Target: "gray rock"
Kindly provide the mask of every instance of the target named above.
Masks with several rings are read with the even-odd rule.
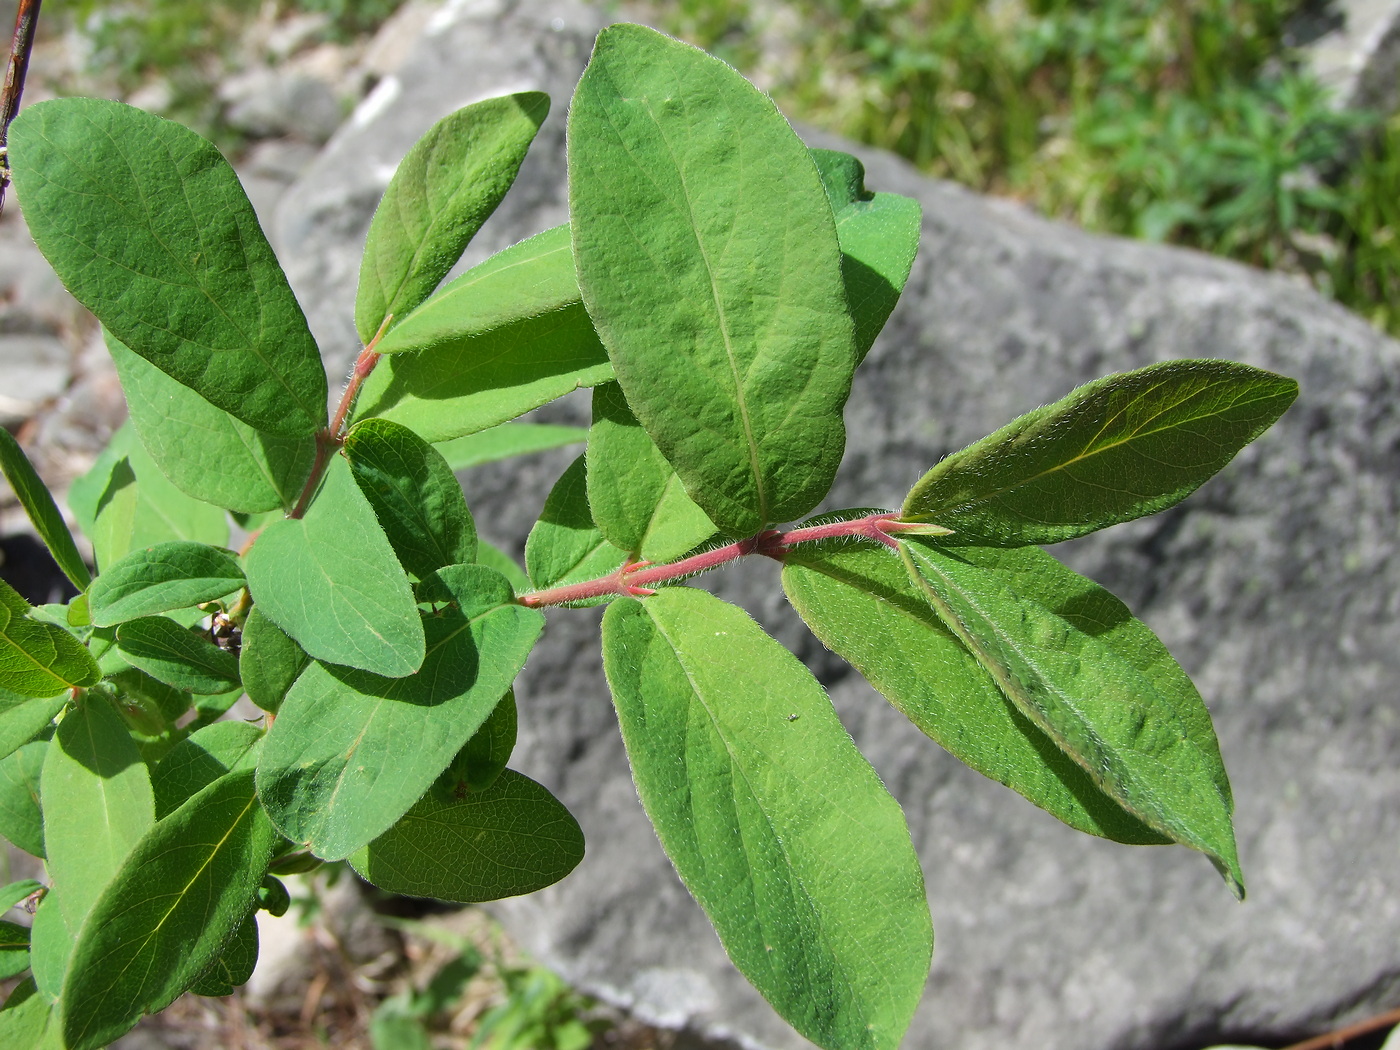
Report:
[[[1395,0],[1336,0],[1330,3],[1307,5],[1294,22],[1294,30],[1308,40],[1302,51],[1310,68],[1321,81],[1332,89],[1338,105],[1347,108],[1374,108],[1388,113],[1400,109],[1400,3]]]
[[[228,78],[219,87],[219,99],[225,106],[224,117],[231,127],[257,138],[292,136],[311,143],[324,143],[342,122],[341,103],[333,86],[321,79],[294,69],[256,66]]]
[[[1185,355],[1229,357],[1298,377],[1304,394],[1284,420],[1181,508],[1080,541],[1057,552],[1120,595],[1158,631],[1199,685],[1215,716],[1237,796],[1239,840],[1252,896],[1235,904],[1205,860],[1183,849],[1123,847],[1081,836],[940,752],[819,646],[784,606],[771,565],[743,565],[715,574],[714,589],[746,606],[816,669],[855,737],[904,807],[924,864],[938,941],[927,993],[905,1046],[970,1050],[1122,1050],[1290,1039],[1392,1005],[1400,972],[1399,807],[1400,570],[1395,525],[1400,486],[1400,345],[1291,281],[1185,251],[1095,236],[917,174],[892,157],[865,153],[871,186],[917,196],[925,210],[923,247],[900,308],[859,374],[847,411],[849,450],[829,505],[897,505],[908,486],[942,455],[1094,376]],[[562,884],[498,908],[515,938],[585,988],[657,1021],[749,1047],[803,1046],[728,964],[715,936],[670,869],[636,801],[600,668],[595,614],[557,611],[520,682],[522,741],[513,764],[553,789],[579,817],[590,847],[582,866]],[[358,257],[370,212],[397,159],[431,121],[468,100],[527,87],[549,90],[556,107],[516,186],[470,253],[470,261],[565,217],[561,116],[600,16],[572,4],[450,4],[394,78],[337,135],[279,212],[281,250],[318,333],[342,365],[356,349],[350,322]],[[562,452],[471,472],[466,488],[483,535],[517,551],[549,484],[570,458]]]

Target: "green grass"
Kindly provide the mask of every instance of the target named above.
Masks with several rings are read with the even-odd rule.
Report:
[[[904,156],[929,173],[1026,202],[1045,214],[1077,222],[1089,229],[1187,245],[1269,268],[1304,274],[1318,287],[1382,326],[1399,333],[1400,230],[1395,193],[1400,172],[1400,125],[1383,126],[1371,115],[1334,112],[1321,88],[1296,65],[1283,43],[1294,0],[912,0],[758,3],[747,0],[684,0],[656,8],[665,28],[716,52],[758,78],[790,115]]]

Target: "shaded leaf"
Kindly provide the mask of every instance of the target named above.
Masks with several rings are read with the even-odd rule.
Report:
[[[1164,509],[1184,499],[1273,423],[1298,395],[1296,381],[1237,363],[1212,359],[1168,362],[1100,379],[1079,388],[1059,401],[1026,414],[991,435],[942,460],[915,485],[906,498],[901,516],[906,520],[932,522],[954,531],[945,543],[1015,546],[1058,542]]]
[[[676,559],[715,534],[715,526],[685,491],[680,479],[632,413],[616,382],[594,388],[593,417],[587,445],[587,499],[592,519],[609,542],[637,558],[659,563]]]
[[[63,718],[48,749],[41,777],[41,789],[47,868],[70,930],[79,930],[96,900],[121,867],[131,850],[155,821],[150,775],[126,727],[105,700],[91,695]]]
[[[914,584],[899,557],[882,545],[841,542],[798,545],[785,553],[782,582],[789,599],[816,636],[857,670],[919,729],[976,771],[1008,786],[1076,829],[1124,842],[1157,844],[1168,840],[1136,819],[1097,787],[1088,773],[1008,701],[992,676],[933,612],[921,588]]]
[[[43,884],[33,879],[27,879],[10,883],[0,888],[0,915],[19,904],[27,898],[43,888]]]
[[[564,878],[583,858],[584,842],[581,830],[569,811],[543,787],[513,770],[504,770],[487,789],[467,792],[463,798],[444,802],[434,792],[424,796],[392,827],[350,858],[351,865],[365,878],[385,892],[466,903],[494,900],[537,891]]]
[[[36,740],[22,746],[0,762],[0,835],[23,851],[41,859],[45,857],[43,818],[40,803],[40,778],[49,743],[45,740]]]
[[[212,144],[180,125],[126,105],[106,100],[65,98],[29,106],[9,129],[10,162],[29,228],[42,252],[72,293],[124,344],[216,405],[254,427],[289,436],[308,435],[326,422],[327,384],[319,353],[302,313],[232,169]]]
[[[767,636],[743,611],[693,588],[674,587],[640,601],[626,597],[611,604],[603,620],[604,661],[639,796],[678,874],[705,910],[735,964],[785,1019],[805,1037],[824,1047],[896,1047],[921,997],[930,961],[932,934],[923,883],[902,813],[846,734],[821,687],[787,650]]]
[[[483,464],[515,456],[524,455],[582,442],[587,439],[588,431],[584,428],[549,424],[503,423],[480,432],[442,442],[436,446],[454,471],[459,471]]]
[[[137,617],[187,608],[220,598],[243,587],[244,576],[235,556],[227,550],[187,541],[172,541],[133,551],[106,569],[93,584],[88,596],[92,622],[99,626],[112,626]]]
[[[507,192],[549,108],[549,97],[539,92],[524,92],[467,105],[435,123],[414,145],[400,163],[371,221],[361,266],[355,309],[356,326],[362,342],[368,343],[389,314],[401,319],[428,297],[459,259],[464,249]]]
[[[864,187],[864,164],[849,154],[815,148],[810,152],[820,173],[833,211],[842,255],[841,268],[846,297],[854,325],[857,364],[865,356],[895,306],[909,276],[921,235],[921,207],[916,200],[893,193],[872,193]]]
[[[1194,688],[1148,629],[1129,618],[1120,603],[1044,555],[1040,562],[1010,559],[1003,565],[996,550],[973,548],[945,551],[922,540],[901,541],[901,551],[912,580],[923,589],[933,609],[989,673],[1019,710],[1087,771],[1101,789],[1152,828],[1172,840],[1207,854],[1238,897],[1244,896],[1231,819],[1233,803],[1209,715]],[[1079,602],[1075,618],[1058,615],[1054,606]]]
[[[156,818],[161,819],[181,806],[187,799],[230,772],[253,768],[256,762],[257,746],[263,735],[263,730],[256,725],[239,721],[223,721],[208,725],[176,744],[156,766],[152,774],[152,785]]]
[[[511,688],[497,704],[484,723],[480,726],[434,783],[432,792],[441,803],[459,801],[471,793],[489,788],[506,766],[514,749],[517,737],[518,717],[515,695]]]
[[[345,438],[344,449],[356,484],[369,502],[401,564],[410,573],[420,578],[446,565],[472,563],[476,558],[476,531],[459,482],[440,452],[406,427],[384,419],[368,419],[353,426]]]
[[[354,482],[344,457],[333,456],[320,491],[302,519],[284,519],[267,525],[245,558],[245,569],[251,593],[260,610],[313,657],[397,678],[415,672],[423,662],[424,639],[410,584],[369,504]]]
[[[526,569],[535,588],[539,589],[588,580],[605,575],[620,567],[627,559],[626,552],[608,542],[594,523],[589,507],[584,456],[579,456],[556,482],[547,498],[539,519],[528,535],[525,550]]]
[[[119,428],[90,471],[70,486],[69,504],[85,533],[92,541],[99,570],[103,570],[132,550],[172,540],[187,540],[217,546],[227,545],[229,535],[227,517],[222,509],[187,496],[169,482],[152,461],[128,423]]]
[[[130,663],[159,681],[178,689],[199,694],[221,694],[238,685],[238,656],[211,643],[205,635],[198,634],[165,617],[156,616],[134,619],[122,624],[117,631],[117,643],[122,654]]]
[[[831,209],[809,152],[768,98],[721,61],[645,27],[621,24],[602,31],[569,110],[569,181],[574,253],[581,293],[633,411],[709,517],[726,533],[742,537],[809,511],[828,492],[845,445],[843,410],[854,366],[854,335],[843,288],[840,254]]]
[[[58,1043],[45,1039],[52,1011],[49,1001],[38,992],[32,977],[21,982],[10,994],[0,1012],[0,1044],[11,1050],[42,1050],[46,1045],[56,1050],[62,1050]]]
[[[500,572],[511,584],[517,594],[530,590],[529,578],[524,570],[515,560],[495,546],[479,539],[477,558],[478,563]]]
[[[40,902],[31,927],[30,966],[39,992],[50,1003],[57,1001],[61,992],[62,984],[76,935],[64,919],[58,891],[52,885]]]
[[[406,678],[392,679],[315,661],[289,690],[264,745],[257,773],[260,798],[282,834],[326,859],[340,859],[384,832],[420,799],[497,704],[519,672],[543,625],[542,613],[516,604],[508,582],[489,568],[450,565],[424,580],[419,597],[445,606],[423,618],[429,645],[421,672]]]
[[[77,549],[72,536],[51,495],[18,443],[8,430],[0,429],[0,468],[39,536],[66,577],[81,591],[91,582],[91,576]]]
[[[30,618],[31,606],[7,583],[0,578],[0,687],[13,694],[37,698],[51,697],[67,689],[95,684],[102,676],[97,663],[84,645],[63,627]]]
[[[68,702],[69,694],[65,692],[53,697],[0,699],[0,759],[4,758],[35,738],[47,727]]]
[[[255,606],[244,623],[239,661],[240,678],[249,698],[263,710],[276,712],[292,684],[311,661],[303,649]]]
[[[5,980],[24,972],[29,969],[29,929],[12,922],[0,920],[0,980]]]
[[[107,342],[125,394],[132,424],[148,454],[173,485],[189,496],[240,513],[292,508],[315,459],[315,440],[310,436],[284,437],[257,430],[204,399],[198,393],[170,377],[107,333]]]
[[[258,926],[255,912],[248,915],[238,927],[230,943],[189,989],[193,994],[209,997],[220,997],[229,995],[249,981],[256,966],[259,952]]]
[[[64,1035],[71,1050],[96,1050],[130,1029],[143,1013],[160,1011],[188,988],[226,948],[240,923],[246,919],[270,859],[276,833],[256,800],[252,770],[239,770],[215,781],[151,828],[98,901],[78,937],[62,989]]]

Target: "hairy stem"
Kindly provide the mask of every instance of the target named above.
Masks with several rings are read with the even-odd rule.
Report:
[[[299,519],[304,515],[334,452],[343,444],[349,415],[365,379],[371,374],[382,356],[374,349],[394,317],[391,313],[385,317],[375,335],[358,355],[334,415],[329,425],[316,433],[316,453],[311,471],[296,504],[287,517]]]
[[[519,603],[532,607],[543,607],[614,595],[642,597],[655,593],[651,585],[673,582],[729,563],[751,554],[761,554],[781,561],[786,551],[797,544],[839,537],[852,537],[877,541],[893,548],[898,545],[893,533],[910,530],[928,531],[926,524],[898,521],[898,512],[876,512],[861,518],[842,520],[783,532],[771,530],[667,564],[654,566],[646,562],[629,562],[610,574],[593,580],[531,592],[518,596]]]

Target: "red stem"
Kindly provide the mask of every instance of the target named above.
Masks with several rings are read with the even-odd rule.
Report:
[[[3,86],[0,90],[0,211],[3,207],[4,191],[10,180],[7,154],[3,152],[7,147],[8,129],[19,109],[42,0],[20,0],[18,8],[10,56]]]
[[[523,594],[518,599],[519,603],[532,607],[543,607],[614,595],[644,597],[656,592],[648,585],[671,582],[724,565],[750,554],[761,554],[781,561],[786,550],[800,543],[838,537],[854,537],[877,541],[894,548],[898,545],[892,533],[927,526],[898,520],[898,512],[877,512],[861,518],[844,520],[783,532],[772,530],[665,565],[653,566],[646,562],[629,562],[607,576],[592,580]]]

